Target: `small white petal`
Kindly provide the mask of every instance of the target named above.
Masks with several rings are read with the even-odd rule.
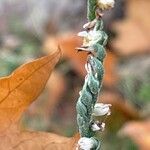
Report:
[[[82,95],[82,91],[80,91],[79,93],[80,97]]]
[[[101,131],[104,131],[105,129],[105,123],[102,123],[101,126]]]
[[[85,68],[88,74],[91,74],[92,72],[92,68],[90,64],[88,63],[86,63]]]
[[[96,116],[103,116],[109,113],[110,113],[110,106],[112,105],[109,104],[97,103],[94,107],[93,115]]]
[[[93,148],[94,144],[93,140],[89,138],[83,137],[84,138],[80,138],[80,140],[78,142],[79,148],[82,150],[91,150]]]
[[[91,128],[93,131],[99,131],[101,128],[95,123],[94,123]]]
[[[85,68],[88,73],[88,66],[86,62],[85,67]]]
[[[88,76],[88,73],[85,77],[85,83],[89,82],[88,81],[89,74]]]
[[[112,115],[111,114],[111,111],[109,111],[107,115],[108,116]]]
[[[96,72],[95,77],[98,78],[98,74]]]
[[[79,32],[78,35],[78,36],[83,37],[87,37],[88,35],[89,34],[85,31],[81,31],[83,32]]]

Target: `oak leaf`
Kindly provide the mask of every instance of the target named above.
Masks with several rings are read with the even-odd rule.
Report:
[[[113,43],[112,44],[115,50],[121,55],[125,56],[137,54],[146,53],[150,53],[149,47],[150,49],[150,42],[149,44],[150,38],[150,21],[149,17],[150,11],[150,1],[148,0],[127,0],[126,15],[125,19],[116,22],[113,27],[116,32],[117,32],[117,36]]]
[[[120,132],[120,135],[128,136],[129,137],[138,145],[139,149],[140,150],[149,150],[150,148],[150,120],[148,119],[149,120],[141,121],[133,121],[128,123],[124,126]]]
[[[19,121],[23,113],[28,107],[40,94],[43,90],[55,65],[58,61],[60,57],[60,49],[52,54],[36,60],[26,64],[17,69],[9,76],[0,79],[0,150],[35,150],[33,149],[40,150],[49,150],[47,149],[55,150],[60,149],[71,150],[75,144],[76,140],[76,137],[70,138],[59,136],[54,134],[41,132],[37,132],[21,131],[19,125]]]

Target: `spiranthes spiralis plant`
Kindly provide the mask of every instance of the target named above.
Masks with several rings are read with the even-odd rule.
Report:
[[[96,136],[96,132],[99,131],[103,131],[105,127],[105,119],[101,122],[97,120],[96,119],[97,116],[106,116],[103,118],[105,118],[110,115],[110,104],[108,104],[96,103],[102,86],[102,82],[104,73],[104,69],[103,62],[106,55],[105,47],[107,43],[108,36],[107,35],[103,30],[103,20],[102,22],[103,11],[112,8],[114,5],[114,0],[88,0],[87,15],[87,16],[89,22],[82,27],[86,30],[79,33],[77,35],[83,37],[83,45],[79,48],[76,49],[79,51],[84,51],[89,53],[85,67],[87,73],[83,87],[79,94],[80,95],[76,105],[77,115],[77,121],[81,137],[79,141],[78,142],[78,149],[85,150],[99,150],[101,145],[99,140]]]

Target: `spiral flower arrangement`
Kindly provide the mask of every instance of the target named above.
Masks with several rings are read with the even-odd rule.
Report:
[[[79,94],[80,96],[77,102],[76,108],[77,112],[77,121],[81,137],[79,141],[78,140],[78,145],[79,149],[84,150],[99,150],[100,148],[100,142],[96,137],[96,132],[99,131],[103,131],[105,127],[105,123],[104,122],[100,122],[96,120],[96,116],[106,116],[110,115],[110,104],[108,104],[96,103],[102,86],[102,82],[104,74],[104,69],[103,62],[106,55],[105,47],[107,43],[108,36],[107,35],[103,30],[103,20],[102,22],[103,10],[111,9],[114,5],[114,0],[88,0],[88,12],[87,14],[89,22],[82,27],[86,30],[79,33],[77,35],[83,37],[83,45],[79,48],[76,49],[79,51],[84,51],[89,53],[85,67],[87,73],[83,87]]]

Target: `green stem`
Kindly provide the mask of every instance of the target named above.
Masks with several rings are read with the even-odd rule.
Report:
[[[88,0],[87,14],[87,17],[89,21],[93,21],[96,17],[95,13],[97,5],[97,0]]]

